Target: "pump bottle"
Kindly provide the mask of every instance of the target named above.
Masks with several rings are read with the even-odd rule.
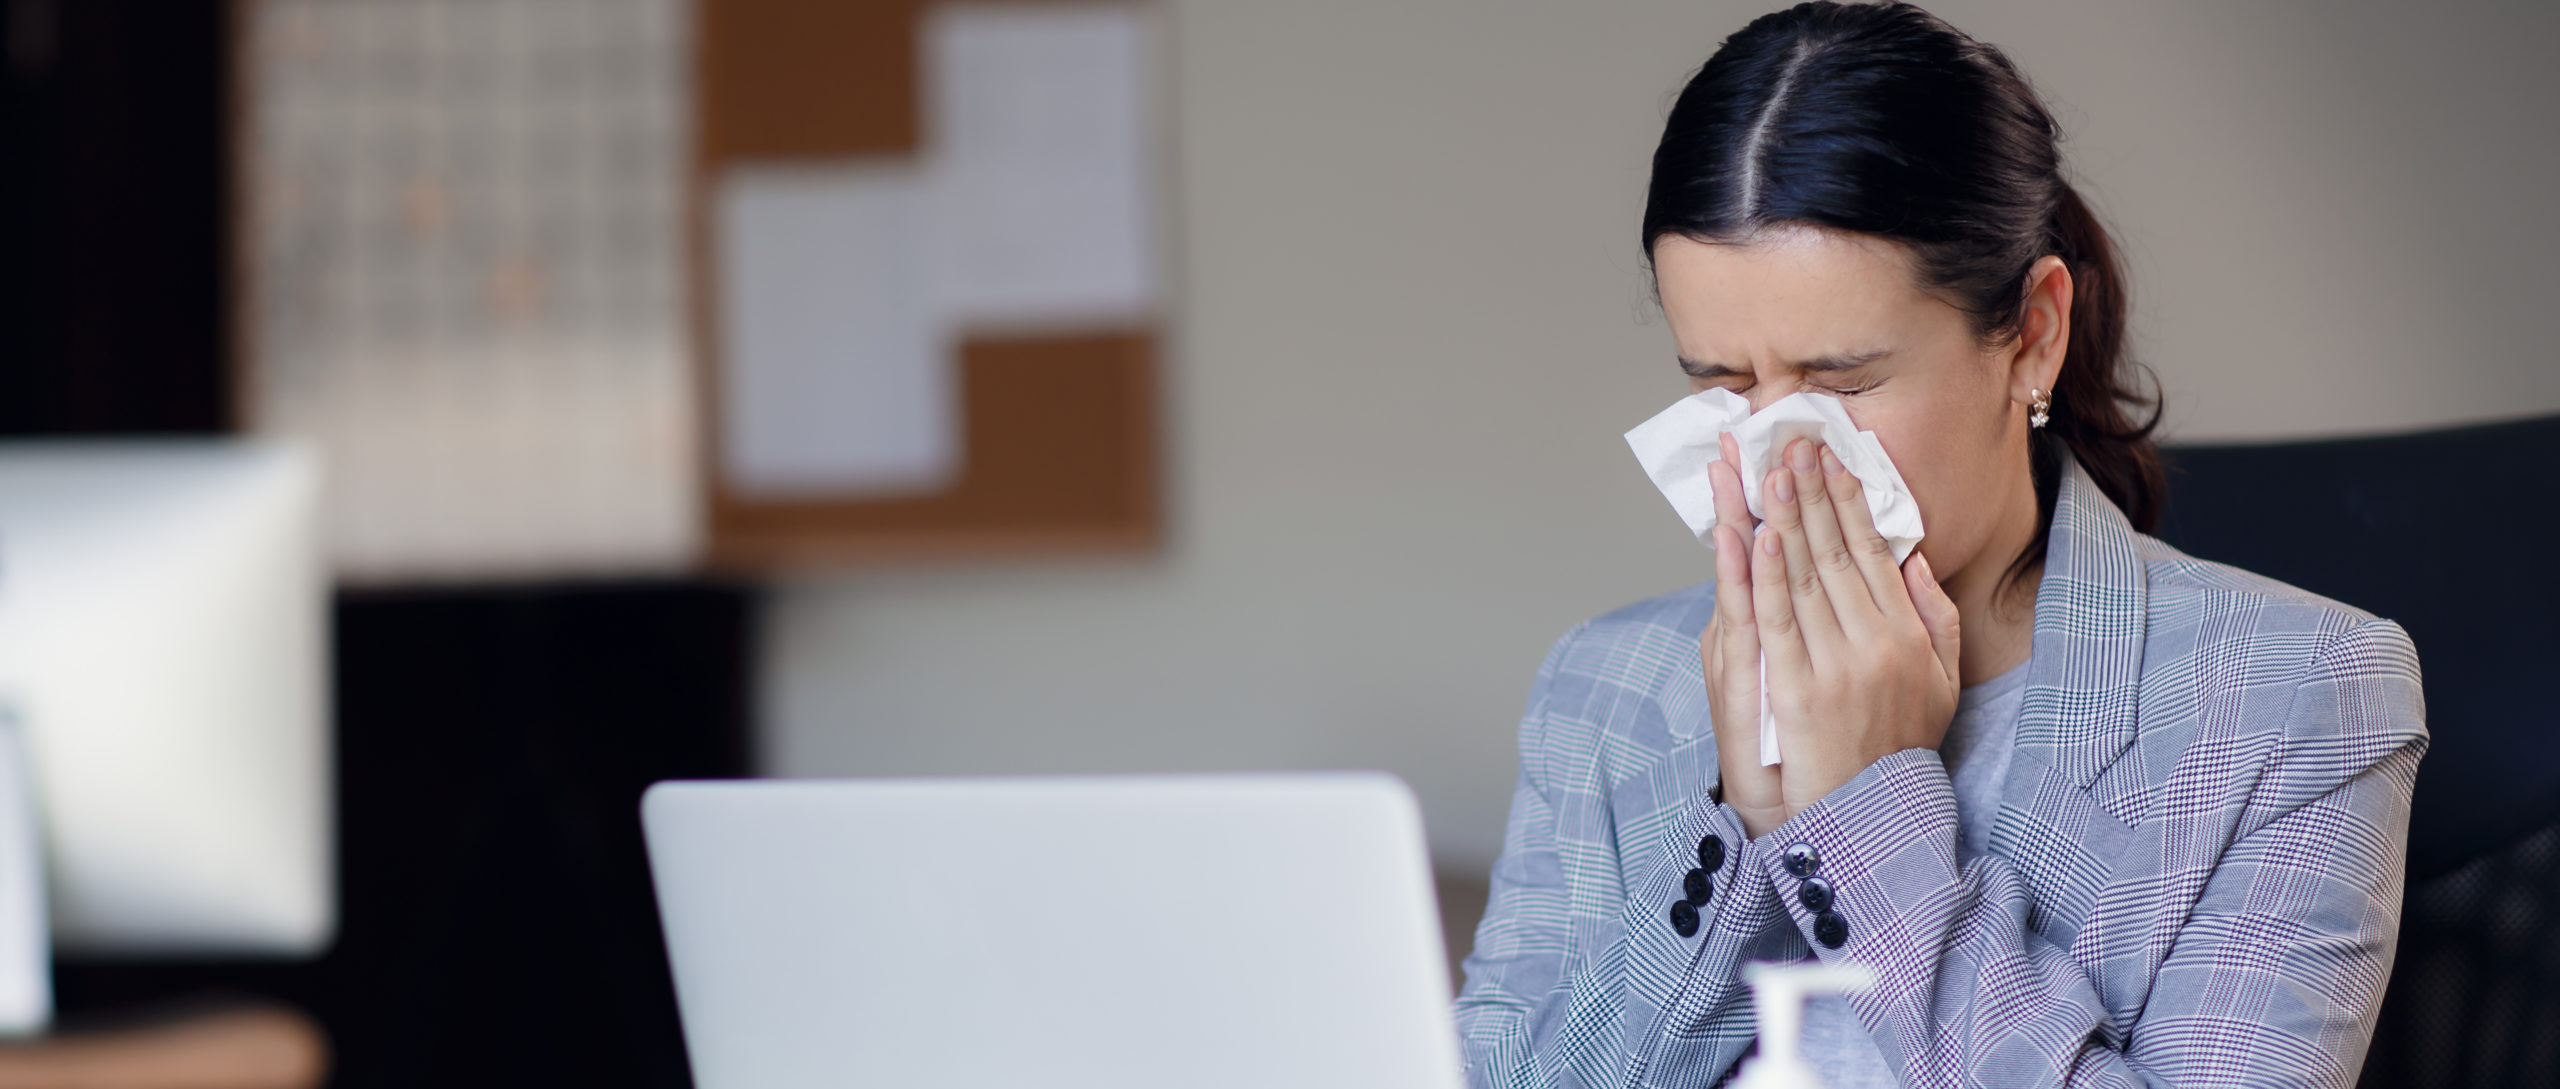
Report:
[[[1790,964],[1754,961],[1742,965],[1741,976],[1753,989],[1757,1014],[1758,1048],[1756,1055],[1745,1063],[1734,1083],[1735,1089],[1826,1089],[1800,1052],[1800,1033],[1806,996],[1819,993],[1844,993],[1863,990],[1877,982],[1873,969],[1855,962],[1805,962]]]

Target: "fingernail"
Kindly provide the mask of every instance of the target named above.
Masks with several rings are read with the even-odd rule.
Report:
[[[1918,557],[1920,572],[1928,583],[1933,586],[1937,585],[1934,573],[1924,555]]]
[[[1790,448],[1789,463],[1796,471],[1810,473],[1814,467],[1813,443],[1806,441],[1800,441]]]
[[[1760,549],[1765,555],[1775,556],[1779,554],[1783,544],[1776,533],[1761,533]],[[1766,522],[1762,528],[1766,529]]]
[[[1837,477],[1845,472],[1845,466],[1831,449],[1826,446],[1822,452],[1822,459],[1826,475]]]
[[[1774,484],[1778,499],[1782,502],[1793,503],[1796,498],[1792,475],[1781,473]]]

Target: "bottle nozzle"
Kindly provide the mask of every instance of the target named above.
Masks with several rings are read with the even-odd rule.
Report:
[[[1753,987],[1757,1013],[1759,1053],[1743,1068],[1736,1083],[1737,1089],[1820,1089],[1820,1082],[1800,1053],[1800,1033],[1805,998],[1811,994],[1857,992],[1875,984],[1875,971],[1863,964],[1845,961],[1829,963],[1798,963],[1748,962],[1740,969],[1744,981]]]

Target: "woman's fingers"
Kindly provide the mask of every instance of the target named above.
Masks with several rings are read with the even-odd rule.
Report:
[[[1711,466],[1711,485],[1715,491],[1720,520],[1714,531],[1717,587],[1715,610],[1716,646],[1709,661],[1708,682],[1715,685],[1719,668],[1731,668],[1723,663],[1744,663],[1756,671],[1759,650],[1754,610],[1750,555],[1751,533],[1748,510],[1741,493],[1739,476],[1731,459]]]
[[[1709,464],[1710,482],[1714,492],[1718,523],[1732,528],[1743,541],[1748,542],[1752,539],[1757,520],[1751,515],[1738,468],[1740,461],[1737,442],[1728,431],[1719,436],[1721,453],[1719,461]]]
[[[1902,624],[1915,615],[1902,570],[1893,555],[1893,546],[1878,533],[1859,478],[1848,471],[1833,449],[1826,445],[1820,452],[1822,471],[1846,548],[1871,593],[1871,601],[1890,623]]]
[[[1842,630],[1813,558],[1794,481],[1794,471],[1783,463],[1783,451],[1780,465],[1770,470],[1769,479],[1764,482],[1764,507],[1770,534],[1778,539],[1785,563],[1783,592],[1789,594],[1792,620],[1801,631],[1800,640],[1809,649],[1819,654],[1839,645]]]
[[[1752,602],[1750,542],[1746,536],[1721,523],[1714,528],[1719,581],[1714,616],[1704,637],[1704,663],[1719,767],[1720,799],[1741,813],[1747,830],[1772,828],[1783,820],[1783,785],[1778,768],[1760,765],[1758,744],[1760,644]]]
[[[1715,616],[1717,621],[1719,650],[1725,662],[1756,662],[1758,649],[1747,538],[1720,524],[1715,530],[1718,546],[1715,550],[1717,573],[1717,591],[1715,597]],[[1709,673],[1710,684],[1715,676]]]
[[[1760,532],[1760,540],[1752,547],[1751,578],[1759,650],[1766,655],[1772,711],[1780,711],[1779,691],[1803,692],[1810,682],[1809,658],[1789,568],[1791,558],[1784,546],[1783,532],[1773,520]],[[1737,666],[1740,660],[1728,658],[1728,669]],[[1790,725],[1781,714],[1781,727]]]
[[[1785,454],[1785,466],[1793,474],[1799,514],[1812,565],[1840,626],[1852,636],[1870,635],[1880,628],[1883,616],[1874,599],[1874,591],[1853,553],[1843,522],[1849,516],[1845,508],[1836,508],[1825,464],[1831,453],[1822,443],[1808,439],[1791,443]]]
[[[1918,617],[1929,634],[1942,671],[1951,686],[1960,686],[1961,632],[1961,612],[1942,588],[1922,551],[1915,549],[1900,568]]]
[[[1734,440],[1729,432],[1719,437],[1724,457],[1710,466],[1710,481],[1718,514],[1715,555],[1718,587],[1716,614],[1721,618],[1728,661],[1756,662],[1757,651],[1753,619],[1749,549],[1757,523],[1750,513],[1738,471],[1739,459]]]

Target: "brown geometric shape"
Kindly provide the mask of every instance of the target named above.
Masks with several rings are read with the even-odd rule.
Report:
[[[802,158],[913,152],[921,139],[915,21],[927,0],[705,0],[697,6],[695,98],[699,155],[707,163],[743,158]]]
[[[960,349],[965,436],[962,474],[950,489],[928,497],[798,501],[741,498],[713,475],[710,514],[712,562],[723,568],[764,569],[849,560],[929,558],[1152,547],[1159,535],[1154,398],[1156,343],[1152,330],[1078,335],[970,339]]]

